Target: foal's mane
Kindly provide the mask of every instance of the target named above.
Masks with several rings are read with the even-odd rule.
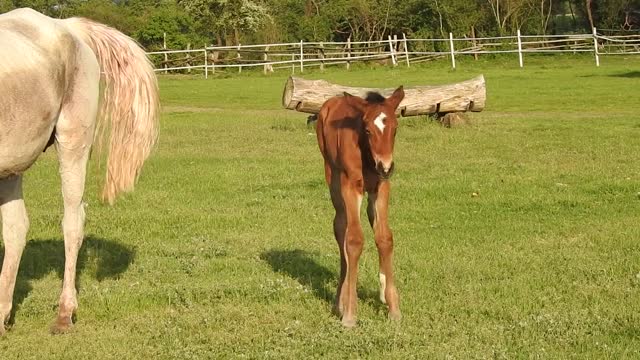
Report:
[[[384,103],[385,99],[386,98],[379,93],[377,92],[368,92],[366,95],[365,100],[370,104],[380,104]]]

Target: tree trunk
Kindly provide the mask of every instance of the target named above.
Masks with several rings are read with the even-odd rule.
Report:
[[[237,27],[234,27],[233,30],[234,41],[234,45],[239,45],[240,43],[240,37],[239,32]]]
[[[590,30],[591,30],[595,27],[594,22],[592,11],[592,0],[586,0],[585,3],[586,8],[589,22],[590,26]]]
[[[469,111],[478,112],[484,109],[486,97],[485,78],[481,75],[469,80],[452,84],[433,86],[420,86],[405,88],[405,97],[398,107],[397,113],[403,116],[412,116],[430,114],[442,114],[452,112],[464,112]],[[349,87],[332,84],[323,80],[307,80],[290,76],[285,85],[282,102],[285,108],[302,112],[314,114],[318,113],[323,103],[331,97],[341,95],[345,92],[365,98],[368,91],[379,91],[383,96],[390,96],[395,89],[384,89]]]

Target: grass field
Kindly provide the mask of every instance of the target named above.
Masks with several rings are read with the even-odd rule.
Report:
[[[640,126],[639,110],[640,58],[603,58],[598,69],[591,58],[569,57],[526,58],[523,70],[513,58],[460,62],[453,72],[446,61],[417,67],[338,69],[303,74],[347,85],[389,87],[449,83],[485,74],[488,92],[486,110],[472,115],[472,125],[448,130],[423,117],[402,119],[397,138],[390,220],[396,242],[395,265],[404,318],[399,325],[388,322],[384,306],[377,299],[377,254],[369,228],[360,270],[358,328],[346,331],[331,313],[339,262],[331,225],[333,215],[313,128],[305,124],[306,115],[281,109],[280,99],[287,73],[230,75],[209,79],[164,76],[160,81],[163,108],[160,144],[144,170],[136,191],[110,208],[97,200],[98,177],[93,163],[88,184],[86,238],[79,266],[80,307],[74,332],[61,336],[48,335],[60,291],[64,252],[61,231],[62,206],[54,151],[47,152],[25,177],[25,195],[32,225],[15,293],[15,323],[0,343],[1,359],[390,358],[615,358],[640,358]]]

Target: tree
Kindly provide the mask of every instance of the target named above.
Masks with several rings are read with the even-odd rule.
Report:
[[[496,23],[499,34],[502,35],[509,33],[514,33],[519,29],[525,29],[535,32],[541,31],[545,30],[536,25],[538,22],[544,22],[545,13],[544,0],[486,0],[490,6],[493,17]],[[540,7],[540,11],[536,10]]]
[[[220,45],[228,34],[232,33],[235,44],[240,43],[240,37],[243,32],[255,32],[262,23],[270,19],[267,8],[257,1],[251,0],[178,0],[178,4],[199,23],[202,31],[206,33],[213,33],[216,37]]]
[[[173,5],[161,8],[151,12],[147,15],[143,17],[142,26],[134,33],[134,37],[144,46],[148,49],[161,49],[164,41],[164,34],[166,33],[167,48],[172,49],[185,49],[189,43],[198,44],[204,44],[205,40],[196,33],[194,20],[182,10]]]
[[[129,7],[125,5],[119,5],[109,0],[89,0],[85,2],[68,3],[61,7],[59,17],[79,16],[88,18],[111,26],[127,34],[132,34],[137,30],[139,23]]]
[[[608,29],[623,30],[628,30],[638,25],[636,22],[639,14],[640,6],[640,2],[631,0],[608,0],[600,3],[598,5],[594,10],[596,11],[595,17],[598,23],[598,27],[603,27]]]
[[[349,31],[353,39],[358,40],[365,40],[367,41],[384,39],[389,29],[389,17],[392,4],[392,0],[356,0],[351,2],[351,5],[348,9],[345,20],[349,27]]]
[[[0,13],[4,13],[14,9],[14,6],[12,1],[10,0],[0,0]]]
[[[591,29],[595,27],[592,10],[592,0],[585,0],[585,6],[588,17],[590,28]]]

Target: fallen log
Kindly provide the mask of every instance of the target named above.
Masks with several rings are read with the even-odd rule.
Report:
[[[457,83],[433,86],[418,86],[405,88],[405,97],[398,107],[398,114],[405,116],[411,116],[433,114],[441,115],[452,112],[464,112],[468,111],[477,112],[484,110],[486,95],[485,81],[482,74],[472,79]],[[282,101],[285,108],[302,112],[314,114],[318,113],[323,103],[328,99],[334,96],[341,95],[345,92],[358,96],[365,97],[368,91],[377,91],[387,98],[396,88],[380,89],[372,88],[350,87],[332,84],[324,80],[308,80],[290,76],[285,85]]]

